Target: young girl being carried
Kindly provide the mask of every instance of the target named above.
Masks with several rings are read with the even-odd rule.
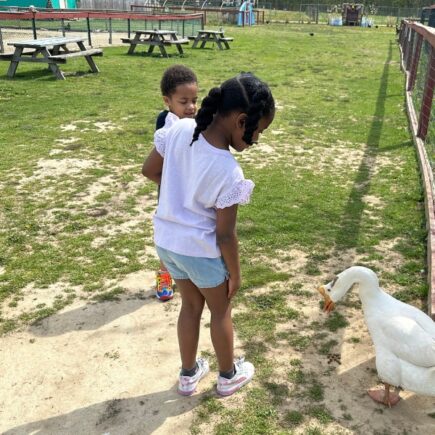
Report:
[[[154,219],[154,239],[159,256],[175,280],[181,295],[182,303],[178,321],[178,337],[182,368],[179,377],[178,393],[185,395],[192,395],[199,382],[209,371],[208,361],[197,357],[201,315],[206,302],[211,314],[211,337],[218,361],[219,371],[217,382],[217,392],[221,395],[231,395],[251,380],[254,374],[254,366],[242,358],[234,362],[233,345],[233,328],[231,314],[231,300],[241,285],[240,267],[236,229],[237,206],[248,202],[254,186],[253,182],[244,178],[242,170],[230,151],[230,147],[236,151],[241,152],[258,141],[259,136],[272,122],[275,112],[274,100],[268,86],[251,73],[243,73],[212,89],[204,99],[195,120],[189,119],[180,120],[170,128],[158,130],[155,135],[155,146],[143,166],[143,175],[161,185],[159,204]]]
[[[165,70],[161,80],[160,85],[163,100],[168,109],[159,113],[156,122],[156,130],[163,128],[168,128],[175,122],[180,119],[187,118],[194,118],[197,111],[197,98],[198,89],[197,78],[194,72],[184,65],[173,65]],[[173,289],[171,276],[161,260],[159,269],[156,273],[156,297],[162,301],[167,301],[173,298]]]

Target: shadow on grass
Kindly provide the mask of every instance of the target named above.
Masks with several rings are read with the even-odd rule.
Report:
[[[40,321],[29,327],[29,332],[37,336],[48,337],[61,335],[69,332],[76,331],[97,330],[103,326],[112,322],[117,319],[130,314],[140,309],[145,305],[151,303],[157,303],[154,294],[149,293],[144,297],[120,296],[118,300],[95,303],[91,303],[72,310],[54,314],[47,318]]]
[[[36,79],[43,79],[52,81],[56,81],[57,79],[49,69],[45,68],[40,69],[23,71],[18,70],[15,74],[13,78],[8,77],[6,73],[0,77],[2,79],[10,81],[17,80],[28,81],[32,81]]]
[[[34,69],[26,71],[17,71],[13,78],[8,77],[6,74],[0,77],[0,79],[8,80],[35,81],[33,80],[44,81],[50,81],[55,82],[63,80],[58,80],[51,70],[47,69],[33,70]],[[89,70],[67,71],[62,71],[65,78],[69,78],[86,76],[96,74]]]
[[[128,53],[124,53],[124,56],[126,56],[134,58],[150,58],[161,59],[178,58],[182,58],[186,57],[186,53],[181,54],[177,52],[178,53],[168,53],[164,55],[160,52],[155,52],[149,53],[146,51],[141,50],[143,51],[136,51],[130,54]]]
[[[189,397],[180,396],[176,391],[176,384],[170,390],[157,392],[134,397],[109,400],[73,410],[71,412],[24,424],[4,431],[2,435],[33,434],[37,433],[44,434],[85,434],[89,435],[109,433],[116,434],[139,434],[146,435],[154,433],[167,419],[176,416],[180,419],[182,415],[197,407],[201,399],[207,392]],[[146,379],[143,387],[147,389]]]
[[[371,357],[331,378],[330,388],[334,390],[327,393],[328,400],[332,401],[331,397],[338,400],[352,418],[346,423],[344,418],[340,421],[349,429],[357,429],[357,433],[386,433],[385,428],[396,428],[398,433],[406,433],[419,434],[432,433],[434,421],[429,414],[434,411],[434,401],[432,397],[417,395],[405,390],[400,392],[401,400],[394,408],[389,408],[372,400],[367,393],[367,390],[377,387],[382,388],[383,386],[380,382],[377,374],[375,358]]]
[[[355,248],[358,243],[362,215],[365,207],[363,199],[369,193],[371,180],[376,163],[376,158],[379,151],[380,140],[384,121],[385,110],[390,64],[392,57],[392,43],[390,42],[387,58],[384,63],[384,67],[380,82],[373,120],[369,130],[366,143],[367,143],[361,163],[359,167],[346,205],[342,215],[340,229],[336,236],[335,245],[335,252]],[[349,267],[353,262],[353,258],[348,257]]]

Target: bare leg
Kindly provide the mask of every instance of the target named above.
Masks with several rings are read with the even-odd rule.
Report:
[[[200,291],[205,298],[208,307],[211,313],[211,337],[217,358],[220,372],[226,372],[232,370],[234,362],[233,341],[233,327],[231,315],[231,306],[230,301],[227,296],[228,292],[228,282],[226,281],[218,287],[212,288],[200,289]]]
[[[375,401],[383,404],[391,408],[393,406],[397,404],[400,400],[399,394],[394,391],[392,393],[390,390],[390,385],[384,382],[384,390],[379,390],[374,389],[368,390],[369,396]]]
[[[167,269],[163,262],[161,260],[160,262],[160,271],[167,271]]]
[[[189,370],[195,367],[197,350],[198,346],[201,316],[203,311],[205,299],[196,286],[189,280],[183,280],[175,279],[178,288],[181,296],[182,303],[177,326],[179,346],[182,364],[182,368]]]

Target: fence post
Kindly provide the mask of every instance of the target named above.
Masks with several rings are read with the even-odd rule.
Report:
[[[35,12],[33,12],[32,22],[33,38],[36,40],[37,39],[36,26]]]
[[[403,45],[403,51],[404,61],[403,63],[406,71],[408,55],[409,55],[410,39],[410,35],[412,30],[408,25],[406,31],[404,40]]]
[[[412,30],[408,48],[407,56],[406,61],[406,71],[409,71],[411,67],[412,58],[415,51],[414,47],[414,43],[415,37],[417,33],[415,30]]]
[[[4,47],[2,33],[1,26],[0,29],[0,53],[3,53],[4,51]]]
[[[90,20],[88,15],[86,19],[87,23],[87,27],[88,39],[89,46],[92,46],[91,35]]]
[[[182,25],[182,36],[184,39],[185,35],[185,21],[183,18]]]
[[[412,61],[408,82],[407,91],[412,91],[414,87],[416,78],[418,65],[420,57],[421,50],[423,38],[423,36],[419,34],[417,34],[417,38],[416,45],[413,58],[412,57]]]
[[[112,18],[109,18],[109,44],[112,45]]]
[[[127,20],[128,36],[129,39],[131,35],[131,21],[129,17]]]
[[[431,46],[430,56],[428,64],[427,75],[426,80],[419,119],[417,135],[419,137],[424,141],[426,137],[431,114],[433,98],[435,83],[435,48]]]

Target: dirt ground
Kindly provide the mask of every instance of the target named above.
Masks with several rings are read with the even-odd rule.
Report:
[[[32,433],[55,434],[183,434],[187,433],[194,409],[199,402],[200,393],[188,399],[178,395],[176,389],[179,361],[176,333],[176,322],[179,305],[178,297],[166,304],[157,301],[152,290],[154,279],[154,272],[141,272],[129,276],[119,284],[129,291],[121,301],[92,304],[78,303],[42,322],[40,326],[10,334],[0,340],[0,432],[6,434],[28,434]],[[200,347],[211,351],[211,344],[206,329],[202,335]],[[199,393],[211,388],[214,377],[210,376],[202,383]]]
[[[7,334],[0,338],[0,433],[10,435],[26,434],[147,435],[179,435],[188,434],[195,410],[204,394],[213,391],[216,378],[215,372],[203,380],[196,394],[188,398],[179,396],[176,391],[179,362],[176,325],[180,301],[178,293],[171,302],[163,304],[155,299],[153,289],[154,273],[147,269],[125,277],[117,284],[126,290],[119,301],[92,303],[79,300],[37,325]],[[361,310],[353,310],[349,325],[342,334],[337,350],[341,356],[341,365],[337,365],[325,390],[326,405],[336,421],[324,433],[389,434],[405,434],[427,435],[435,433],[435,420],[428,415],[435,412],[435,398],[417,396],[409,392],[401,392],[402,401],[392,410],[373,403],[364,391],[377,383],[372,341],[367,331]],[[321,366],[328,368],[326,357],[313,353],[303,353],[304,369],[318,371]],[[318,297],[305,301],[302,309],[305,316],[312,321],[321,319],[324,314],[319,311]],[[288,347],[275,350],[268,356],[281,364],[284,372],[288,369],[290,359],[301,356],[289,352]],[[200,350],[212,352],[208,328],[203,326],[200,341]],[[305,263],[304,255],[292,251],[294,273],[304,269]],[[18,37],[29,37],[19,32],[2,31],[5,43]],[[94,37],[94,46],[107,46],[108,34],[99,34]],[[48,289],[31,288],[32,296],[43,300]],[[315,292],[317,278],[304,283],[304,290]],[[204,326],[210,321],[207,310],[202,321]],[[289,306],[300,304],[297,299],[289,299]],[[236,355],[241,355],[240,343],[236,342]],[[238,398],[231,397],[222,400],[230,404]],[[295,432],[303,434],[306,430],[305,426]],[[255,292],[265,292],[267,288],[259,288]]]
[[[188,398],[177,395],[176,389],[179,361],[176,333],[176,323],[180,302],[178,293],[171,302],[161,303],[155,299],[152,288],[154,280],[153,272],[144,271],[131,274],[118,284],[127,291],[121,300],[94,304],[79,301],[43,321],[38,325],[1,337],[0,344],[0,433],[7,435],[29,434],[146,435],[188,434],[195,410],[204,394],[215,390],[216,374],[212,373],[200,383],[197,393]],[[427,415],[435,412],[435,398],[417,396],[408,392],[400,392],[403,399],[394,409],[387,409],[373,403],[364,391],[376,383],[373,346],[360,311],[345,330],[340,346],[341,365],[337,365],[325,390],[326,405],[337,421],[324,433],[435,434],[434,419]],[[328,369],[325,356],[304,353],[304,369],[316,371],[321,364]],[[268,356],[285,368],[289,368],[289,361],[298,356],[283,348]],[[209,314],[205,311],[199,349],[212,352],[208,328]],[[305,305],[304,314],[314,319],[320,319],[318,302]],[[344,408],[353,420],[345,422],[341,417]],[[356,344],[349,341],[348,337],[357,337],[360,341]],[[35,297],[44,289],[33,289]],[[240,347],[236,346],[236,355],[242,354]],[[224,399],[230,405],[234,397]],[[302,428],[295,433],[305,433]]]

